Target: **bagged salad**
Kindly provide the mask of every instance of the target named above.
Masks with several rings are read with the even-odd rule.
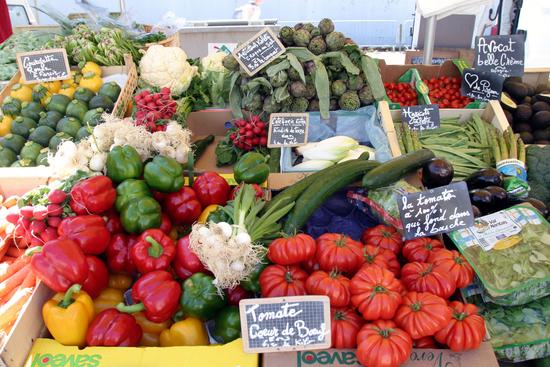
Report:
[[[475,270],[483,291],[482,295],[484,300],[506,306],[522,305],[543,297],[550,295],[550,225],[531,205],[517,205],[499,212],[475,219],[475,225],[469,228],[451,232],[450,237]]]

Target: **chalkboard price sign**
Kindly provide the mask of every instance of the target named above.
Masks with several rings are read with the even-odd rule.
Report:
[[[23,53],[17,53],[16,56],[19,69],[23,78],[24,83],[45,82],[50,81],[67,79],[70,74],[70,67],[65,49],[46,49],[48,50],[35,51]]]
[[[501,95],[504,81],[504,77],[493,73],[487,73],[469,68],[464,68],[461,86],[461,94],[464,96],[475,99],[484,101],[499,100]]]
[[[307,137],[309,122],[309,113],[272,113],[270,116],[270,120],[268,134],[268,147],[293,147],[303,145],[307,143]]]
[[[241,300],[239,304],[244,351],[248,353],[282,352],[304,350],[325,349],[331,347],[331,323],[329,298],[325,296],[299,296],[297,297],[283,297]]]
[[[500,35],[498,36],[486,36],[476,37],[476,42],[474,62],[474,67],[476,70],[494,73],[504,77],[517,76],[522,76],[524,73],[524,65],[525,53],[524,51],[525,39],[524,35]]]
[[[407,123],[411,130],[428,130],[435,129],[439,128],[440,124],[439,105],[437,104],[428,105],[406,106],[401,109],[401,117],[403,122]]]
[[[276,35],[269,28],[265,28],[242,45],[238,47],[233,51],[233,55],[238,62],[250,76],[254,75],[280,55],[285,52],[285,48]]]
[[[430,236],[443,233],[448,233],[452,231],[469,227],[474,224],[474,219],[466,183],[464,181],[421,192],[408,194],[401,196],[399,203],[399,209],[404,231],[405,237],[407,239]]]

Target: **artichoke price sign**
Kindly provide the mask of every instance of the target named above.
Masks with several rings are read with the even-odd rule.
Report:
[[[475,37],[475,45],[474,68],[477,70],[494,73],[504,77],[517,76],[523,76],[524,72],[524,65],[525,53],[524,49],[525,43],[525,36],[516,34],[514,35],[482,36]]]
[[[329,298],[325,296],[297,296],[295,297],[282,297],[241,300],[239,304],[241,324],[241,330],[243,341],[243,348],[246,353],[261,353],[324,349],[331,348],[331,323]]]
[[[24,83],[28,83],[43,82],[67,79],[70,75],[70,66],[68,60],[66,51],[63,47],[59,49],[51,49],[36,51],[21,53],[16,54],[17,63]]]
[[[243,44],[235,49],[232,53],[235,58],[248,75],[252,76],[268,65],[272,61],[279,56],[284,53],[286,49],[272,30],[268,28],[265,28]]]
[[[309,122],[309,113],[271,113],[268,132],[268,141],[267,145],[269,148],[278,147],[294,147],[304,145],[307,143],[307,139]]]

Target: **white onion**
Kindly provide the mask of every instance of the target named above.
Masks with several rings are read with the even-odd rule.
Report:
[[[241,272],[244,271],[244,267],[245,269],[243,262],[239,260],[235,260],[230,264],[230,268],[235,271],[237,272]]]
[[[90,169],[97,172],[102,171],[104,168],[106,163],[107,155],[106,153],[95,153],[90,160],[89,165]]]
[[[217,226],[221,231],[225,239],[229,239],[231,237],[232,233],[232,229],[231,225],[225,222],[220,222],[216,224],[218,225]]]
[[[176,149],[175,157],[176,161],[177,161],[182,164],[187,162],[188,160],[188,156],[189,150],[187,146],[185,145],[179,145]]]
[[[209,237],[210,237],[210,231],[208,227],[204,226],[199,228],[198,233],[201,238],[205,239]]]
[[[246,246],[250,245],[252,241],[251,238],[248,233],[244,232],[240,232],[235,238],[235,241],[237,245],[242,246]]]

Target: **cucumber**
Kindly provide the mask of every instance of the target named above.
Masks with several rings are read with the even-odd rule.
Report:
[[[214,141],[214,136],[212,135],[208,135],[208,136],[202,139],[195,141],[193,144],[195,148],[193,153],[194,155],[194,162],[197,162],[198,160],[202,155],[205,151],[208,146]]]
[[[354,166],[349,166],[344,170],[340,169],[338,172],[326,175],[315,180],[300,196],[297,200],[284,225],[283,232],[289,234],[293,234],[300,230],[315,210],[319,207],[334,193],[360,179],[362,175],[380,166],[380,163],[375,161],[365,161],[361,160]]]
[[[384,163],[367,173],[363,178],[362,185],[368,189],[375,189],[388,186],[403,178],[409,173],[419,168],[435,156],[433,152],[427,149],[421,149],[398,157]]]
[[[280,172],[280,162],[281,148],[277,147],[278,148],[271,148],[269,152],[269,161],[268,163],[270,168],[270,172],[272,173],[276,173]]]

